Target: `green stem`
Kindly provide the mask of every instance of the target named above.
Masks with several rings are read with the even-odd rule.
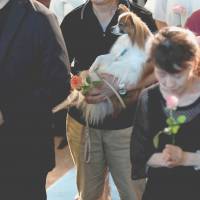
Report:
[[[172,144],[175,145],[175,136],[176,135],[172,134]]]

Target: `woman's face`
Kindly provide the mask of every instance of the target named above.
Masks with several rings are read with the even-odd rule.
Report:
[[[155,75],[160,85],[160,89],[164,92],[172,94],[181,94],[185,90],[188,85],[190,80],[191,80],[191,67],[189,67],[182,71],[174,74],[169,73],[161,69],[156,67],[155,70]]]

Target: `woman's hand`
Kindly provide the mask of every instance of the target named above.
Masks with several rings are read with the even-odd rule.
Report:
[[[172,168],[177,166],[181,166],[185,165],[185,162],[187,153],[183,151],[180,147],[173,145],[167,144],[161,153],[155,153],[152,155],[147,163],[149,166],[154,167],[165,167]]]
[[[171,167],[181,166],[183,164],[185,155],[183,150],[179,147],[175,145],[173,145],[167,144],[163,150],[162,152],[162,156],[166,167],[173,168]]]

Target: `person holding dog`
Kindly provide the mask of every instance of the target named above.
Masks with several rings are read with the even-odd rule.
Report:
[[[70,75],[67,69],[69,65],[67,52],[59,26],[55,16],[49,12],[45,6],[34,0],[0,0],[0,7],[0,92],[1,96],[0,101],[0,157],[1,161],[0,168],[0,199],[9,200],[46,200],[46,178],[47,174],[55,165],[54,145],[52,125],[53,119],[52,108],[64,99],[69,94],[70,84]]]
[[[69,109],[67,120],[67,133],[68,141],[74,163],[77,168],[77,185],[80,200],[96,200],[100,198],[102,194],[107,169],[109,169],[122,200],[140,200],[144,186],[144,180],[137,183],[131,180],[130,147],[130,138],[132,131],[132,123],[135,107],[135,102],[132,102],[131,106],[124,110],[113,116],[106,117],[104,121],[96,126],[90,124],[87,128],[81,112],[74,107]],[[111,27],[117,24],[119,14],[117,9],[120,2],[125,5],[145,21],[152,31],[156,30],[155,24],[152,18],[151,13],[134,3],[132,4],[126,0],[90,0],[67,15],[62,22],[61,27],[63,34],[69,53],[70,62],[75,63],[71,68],[73,74],[76,74],[84,70],[88,70],[98,55],[107,54],[118,37],[111,32]],[[86,100],[90,103],[96,103],[103,100],[100,96],[101,90],[91,93],[86,96]],[[86,150],[85,147],[85,137],[88,127],[89,129],[91,147],[88,151],[90,155],[90,160],[86,162],[85,157]]]

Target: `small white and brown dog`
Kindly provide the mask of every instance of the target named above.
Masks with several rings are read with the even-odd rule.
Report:
[[[104,73],[110,74],[117,79],[119,85],[121,84],[137,88],[142,88],[145,84],[145,79],[153,73],[153,69],[148,65],[144,65],[147,59],[147,55],[145,49],[147,41],[152,35],[148,27],[138,16],[131,12],[129,10],[126,6],[120,4],[118,9],[120,13],[118,20],[118,24],[114,27],[112,33],[121,35],[119,37],[111,49],[109,54],[98,56],[92,65],[89,70],[89,74],[92,80],[92,81],[101,80],[98,75]],[[54,108],[52,112],[57,112],[57,111],[68,107],[74,105],[83,111],[83,115],[86,121],[91,124],[98,124],[102,122],[106,116],[114,114],[114,108],[112,103],[108,97],[107,100],[97,104],[87,104],[84,99],[84,96],[78,91],[74,90],[69,96],[68,99],[63,102]],[[115,93],[119,98],[119,102],[122,99]]]

